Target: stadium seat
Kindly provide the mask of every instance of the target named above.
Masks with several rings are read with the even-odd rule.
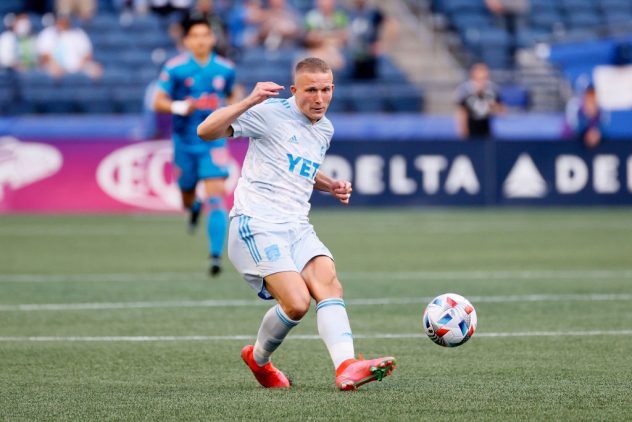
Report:
[[[140,113],[143,109],[143,103],[146,86],[123,86],[114,89],[112,92],[112,98],[114,102],[114,106],[115,112],[122,113]]]
[[[400,112],[421,112],[423,108],[423,96],[419,89],[413,85],[409,84],[399,84],[397,85],[385,85],[381,90],[381,94],[385,99],[385,111]]]
[[[555,27],[560,26],[564,26],[565,23],[563,17],[556,11],[544,11],[540,12],[535,12],[531,14],[529,20],[532,27],[539,29],[545,29],[549,31]]]
[[[599,26],[603,23],[600,17],[600,15],[593,12],[576,12],[567,14],[567,20],[568,26],[572,29],[594,28]]]
[[[595,12],[595,7],[596,5],[594,0],[560,0],[560,5],[567,13],[571,13],[579,11],[588,12]]]
[[[375,83],[355,83],[351,85],[350,92],[350,98],[349,98],[352,111],[364,113],[373,112],[379,112],[385,110],[385,105],[382,100],[383,96],[381,95],[376,95]]]
[[[528,91],[524,86],[520,85],[502,85],[500,88],[500,97],[504,104],[509,107],[525,109],[527,108],[529,102],[529,98]]]
[[[76,112],[83,113],[110,113],[114,112],[114,105],[110,97],[110,94],[108,88],[101,86],[85,86],[83,87],[79,87],[72,90],[73,107]]]
[[[92,34],[97,32],[102,34],[109,33],[116,33],[120,29],[119,16],[115,14],[111,13],[104,13],[100,12],[95,15],[91,20],[84,25],[86,31]]]

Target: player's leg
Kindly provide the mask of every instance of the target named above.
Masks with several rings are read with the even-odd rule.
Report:
[[[369,360],[355,360],[353,339],[345,304],[342,298],[342,287],[337,277],[334,262],[330,257],[321,255],[313,258],[306,264],[301,274],[306,283],[311,295],[316,301],[317,322],[319,333],[327,347],[336,370],[336,385],[343,390],[354,390],[365,383],[381,379],[391,373],[396,363],[394,357],[387,357]]]
[[[225,240],[228,222],[228,217],[224,201],[225,191],[225,178],[204,179],[205,191],[208,199],[209,211],[207,222],[207,233],[209,242],[210,264],[209,269],[211,276],[217,276],[221,272],[222,266],[221,258],[223,254]]]
[[[270,361],[270,356],[282,343],[291,330],[299,323],[301,318],[306,314],[309,308],[311,298],[303,280],[297,272],[281,272],[266,277],[265,281],[268,292],[279,302],[266,312],[261,323],[254,346],[246,346],[242,351],[242,358],[250,368],[261,385],[268,388],[289,388],[289,381],[283,373],[272,365]]]
[[[174,171],[181,194],[183,207],[189,211],[189,232],[192,233],[196,228],[202,208],[202,202],[196,197],[196,186],[198,181],[196,161],[194,155],[178,148],[174,150]]]
[[[287,239],[287,227],[283,225],[266,224],[246,216],[241,215],[231,218],[228,240],[228,256],[237,270],[262,299],[277,299],[278,303],[266,312],[260,326],[255,345],[244,346],[241,355],[261,385],[270,388],[289,387],[289,382],[283,373],[274,367],[270,361],[271,354],[276,350],[293,327],[297,325],[301,317],[306,313],[310,303],[310,295],[292,260]]]
[[[225,179],[229,176],[228,167],[229,156],[227,149],[222,145],[215,146],[209,142],[208,149],[199,152],[197,159],[198,165],[198,178],[204,181],[205,190],[209,207],[209,213],[207,221],[207,231],[209,246],[209,257],[210,261],[209,270],[211,276],[217,276],[221,271],[221,261],[227,229],[228,222],[227,213],[224,201],[225,189]]]

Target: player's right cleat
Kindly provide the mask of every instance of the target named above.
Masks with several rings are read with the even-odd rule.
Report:
[[[341,364],[336,371],[336,386],[341,390],[355,390],[362,385],[376,380],[380,381],[385,377],[391,374],[396,366],[396,359],[393,357],[385,357],[369,360],[348,359]]]
[[[260,367],[254,359],[253,355],[254,345],[246,345],[241,352],[241,357],[251,370],[258,382],[265,388],[290,388],[290,383],[287,377],[279,370],[273,366],[271,362],[270,362]]]
[[[212,277],[216,277],[220,275],[222,271],[222,261],[220,256],[212,256],[210,257],[209,268],[209,275]]]
[[[194,234],[196,230],[198,225],[199,219],[202,209],[202,207],[198,205],[193,207],[189,209],[189,219],[188,230],[189,234]]]

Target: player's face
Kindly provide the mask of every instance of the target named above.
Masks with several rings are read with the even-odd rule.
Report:
[[[197,24],[190,28],[189,33],[184,38],[184,46],[196,56],[204,56],[210,54],[211,51],[214,45],[214,38],[211,30],[207,25]]]
[[[296,75],[295,84],[291,86],[291,90],[296,100],[297,105],[303,114],[309,118],[313,123],[319,120],[324,116],[329,105],[332,99],[334,87],[333,80],[333,76],[331,72],[302,72]]]

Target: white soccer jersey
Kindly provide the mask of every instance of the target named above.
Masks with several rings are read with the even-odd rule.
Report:
[[[235,193],[235,203],[230,216],[245,215],[271,222],[307,221],[315,175],[321,165],[333,135],[333,125],[325,116],[314,125],[300,110],[295,103],[295,97],[287,99],[270,99],[253,107],[240,116],[232,125],[235,137],[250,137],[249,145]]]

